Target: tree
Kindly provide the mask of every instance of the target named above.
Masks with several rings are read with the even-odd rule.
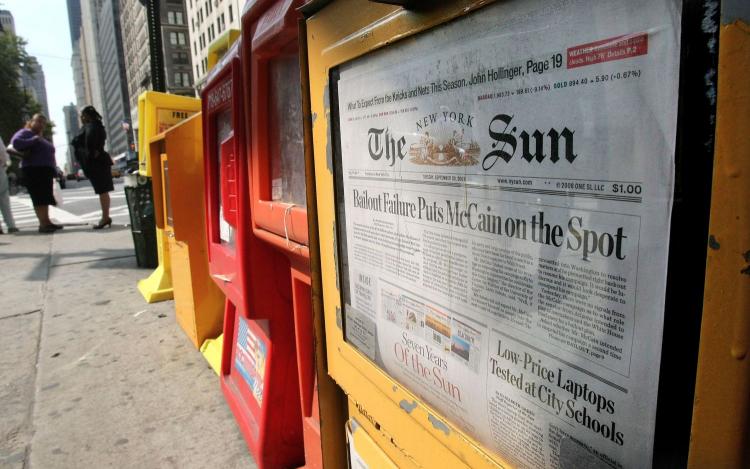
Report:
[[[2,103],[2,112],[0,112],[0,134],[7,145],[12,136],[33,114],[41,111],[41,105],[25,90],[21,88],[21,74],[26,73],[33,76],[36,60],[28,55],[25,49],[26,42],[21,38],[9,33],[0,33],[0,103]],[[45,136],[51,140],[54,123],[50,122],[45,132]]]

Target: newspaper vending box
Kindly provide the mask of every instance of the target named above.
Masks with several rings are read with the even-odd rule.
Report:
[[[689,0],[607,0],[555,3],[534,0],[431,2],[322,1],[306,22],[310,81],[317,217],[320,257],[329,372],[353,401],[356,420],[371,422],[371,437],[398,467],[683,467],[688,459],[701,316],[713,154],[715,77],[718,11]]]
[[[138,101],[138,121],[139,175],[152,178],[153,186],[160,185],[161,173],[157,158],[155,166],[150,155],[150,142],[153,137],[165,131],[176,124],[200,111],[200,100],[194,98],[158,92],[148,91],[140,95]],[[173,299],[171,272],[171,263],[164,231],[164,219],[160,204],[156,205],[155,210],[157,251],[158,255],[159,265],[150,276],[138,282],[138,288],[140,292],[149,303]],[[155,193],[155,198],[161,194]]]
[[[210,273],[227,297],[224,318],[224,333],[222,363],[220,376],[222,390],[250,449],[260,467],[267,468],[298,466],[304,462],[300,408],[291,404],[299,401],[293,324],[284,314],[291,291],[288,281],[288,272],[283,269],[285,258],[257,238],[252,231],[249,201],[248,168],[244,128],[245,115],[243,106],[239,43],[237,42],[210,73],[203,96],[206,167],[206,190]]]

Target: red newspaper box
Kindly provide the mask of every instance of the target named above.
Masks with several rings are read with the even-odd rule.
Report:
[[[238,43],[236,43],[213,70],[201,95],[203,116],[206,202],[210,273],[225,293],[229,302],[246,307],[247,271],[246,254],[248,230],[240,230],[241,221],[249,219],[248,177],[245,169],[244,126],[240,124],[243,114],[243,110]]]
[[[292,292],[291,302],[286,306],[286,313],[294,322],[305,448],[305,467],[322,467],[321,435],[314,356],[310,267],[308,243],[303,126],[303,105],[299,45],[299,21],[301,17],[296,9],[304,2],[293,0],[276,1],[251,3],[243,14],[242,25],[244,89],[245,102],[251,118],[246,121],[246,132],[253,137],[247,141],[249,159],[251,220],[254,235],[286,258],[287,280]],[[277,265],[266,269],[281,268]]]
[[[293,467],[304,463],[300,408],[289,403],[299,402],[299,386],[297,381],[294,326],[286,312],[292,296],[287,270],[283,268],[285,257],[257,239],[252,230],[250,216],[247,155],[243,122],[245,118],[242,96],[240,55],[238,42],[217,65],[209,77],[202,95],[204,119],[209,260],[211,275],[227,296],[224,323],[224,338],[220,379],[222,390],[252,453],[260,468]]]

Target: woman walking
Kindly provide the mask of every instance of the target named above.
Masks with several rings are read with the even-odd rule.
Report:
[[[109,215],[110,203],[110,192],[114,190],[111,171],[112,161],[110,155],[103,149],[106,138],[106,132],[101,121],[102,117],[93,106],[87,106],[81,111],[80,118],[83,126],[80,132],[72,141],[76,157],[87,178],[90,180],[95,192],[99,197],[102,213],[99,223],[94,225],[93,229],[101,229],[105,227],[111,227],[112,221]]]
[[[47,118],[42,114],[36,114],[27,123],[25,127],[14,134],[11,140],[11,145],[17,150],[24,154],[21,164],[24,182],[30,195],[39,224],[39,233],[51,233],[63,227],[52,222],[49,217],[49,205],[56,205],[52,186],[56,171],[55,146],[42,135],[47,123]]]

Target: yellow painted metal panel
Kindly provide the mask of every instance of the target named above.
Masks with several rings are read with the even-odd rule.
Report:
[[[162,181],[169,183],[162,184],[163,212],[171,211],[171,225],[165,216],[164,231],[169,244],[169,253],[172,269],[172,279],[177,320],[196,348],[200,347],[206,340],[214,338],[221,334],[223,323],[224,295],[209,274],[204,193],[204,177],[202,127],[201,113],[199,113],[183,121],[152,140],[151,156],[157,154],[157,145],[161,146]]]
[[[240,31],[236,29],[229,29],[209,44],[207,58],[207,67],[210,72],[214,67],[225,54],[233,44],[240,36]]]
[[[387,455],[383,448],[390,446],[387,442],[382,441],[383,437],[380,431],[368,421],[357,417],[353,417],[346,423],[346,433],[349,446],[349,464],[352,469],[370,468],[375,469],[386,469],[405,468],[410,466],[401,461],[397,464]],[[350,402],[350,409],[352,405]]]
[[[750,428],[750,365],[748,354],[750,346],[750,131],[750,81],[747,76],[750,69],[750,24],[739,21],[721,27],[720,36],[715,159],[705,294],[689,460],[689,468],[717,467],[726,468],[750,468],[750,446],[747,441]]]
[[[462,15],[487,3],[480,1],[462,1],[434,7],[428,12],[410,12],[397,7],[358,0],[334,2],[307,20],[307,32],[315,169],[316,195],[318,212],[317,223],[322,275],[323,298],[328,350],[328,371],[337,382],[378,424],[381,432],[398,441],[399,453],[388,454],[398,463],[420,467],[438,468],[443,467],[502,467],[503,463],[458,429],[379,369],[344,340],[341,324],[341,309],[336,256],[334,180],[331,165],[332,143],[330,139],[330,109],[327,101],[329,72],[334,67],[364,54]]]
[[[138,130],[139,174],[150,177],[152,176],[152,171],[149,148],[149,143],[153,137],[159,134],[188,117],[200,111],[201,107],[200,99],[172,94],[150,91],[141,94],[138,99]]]

